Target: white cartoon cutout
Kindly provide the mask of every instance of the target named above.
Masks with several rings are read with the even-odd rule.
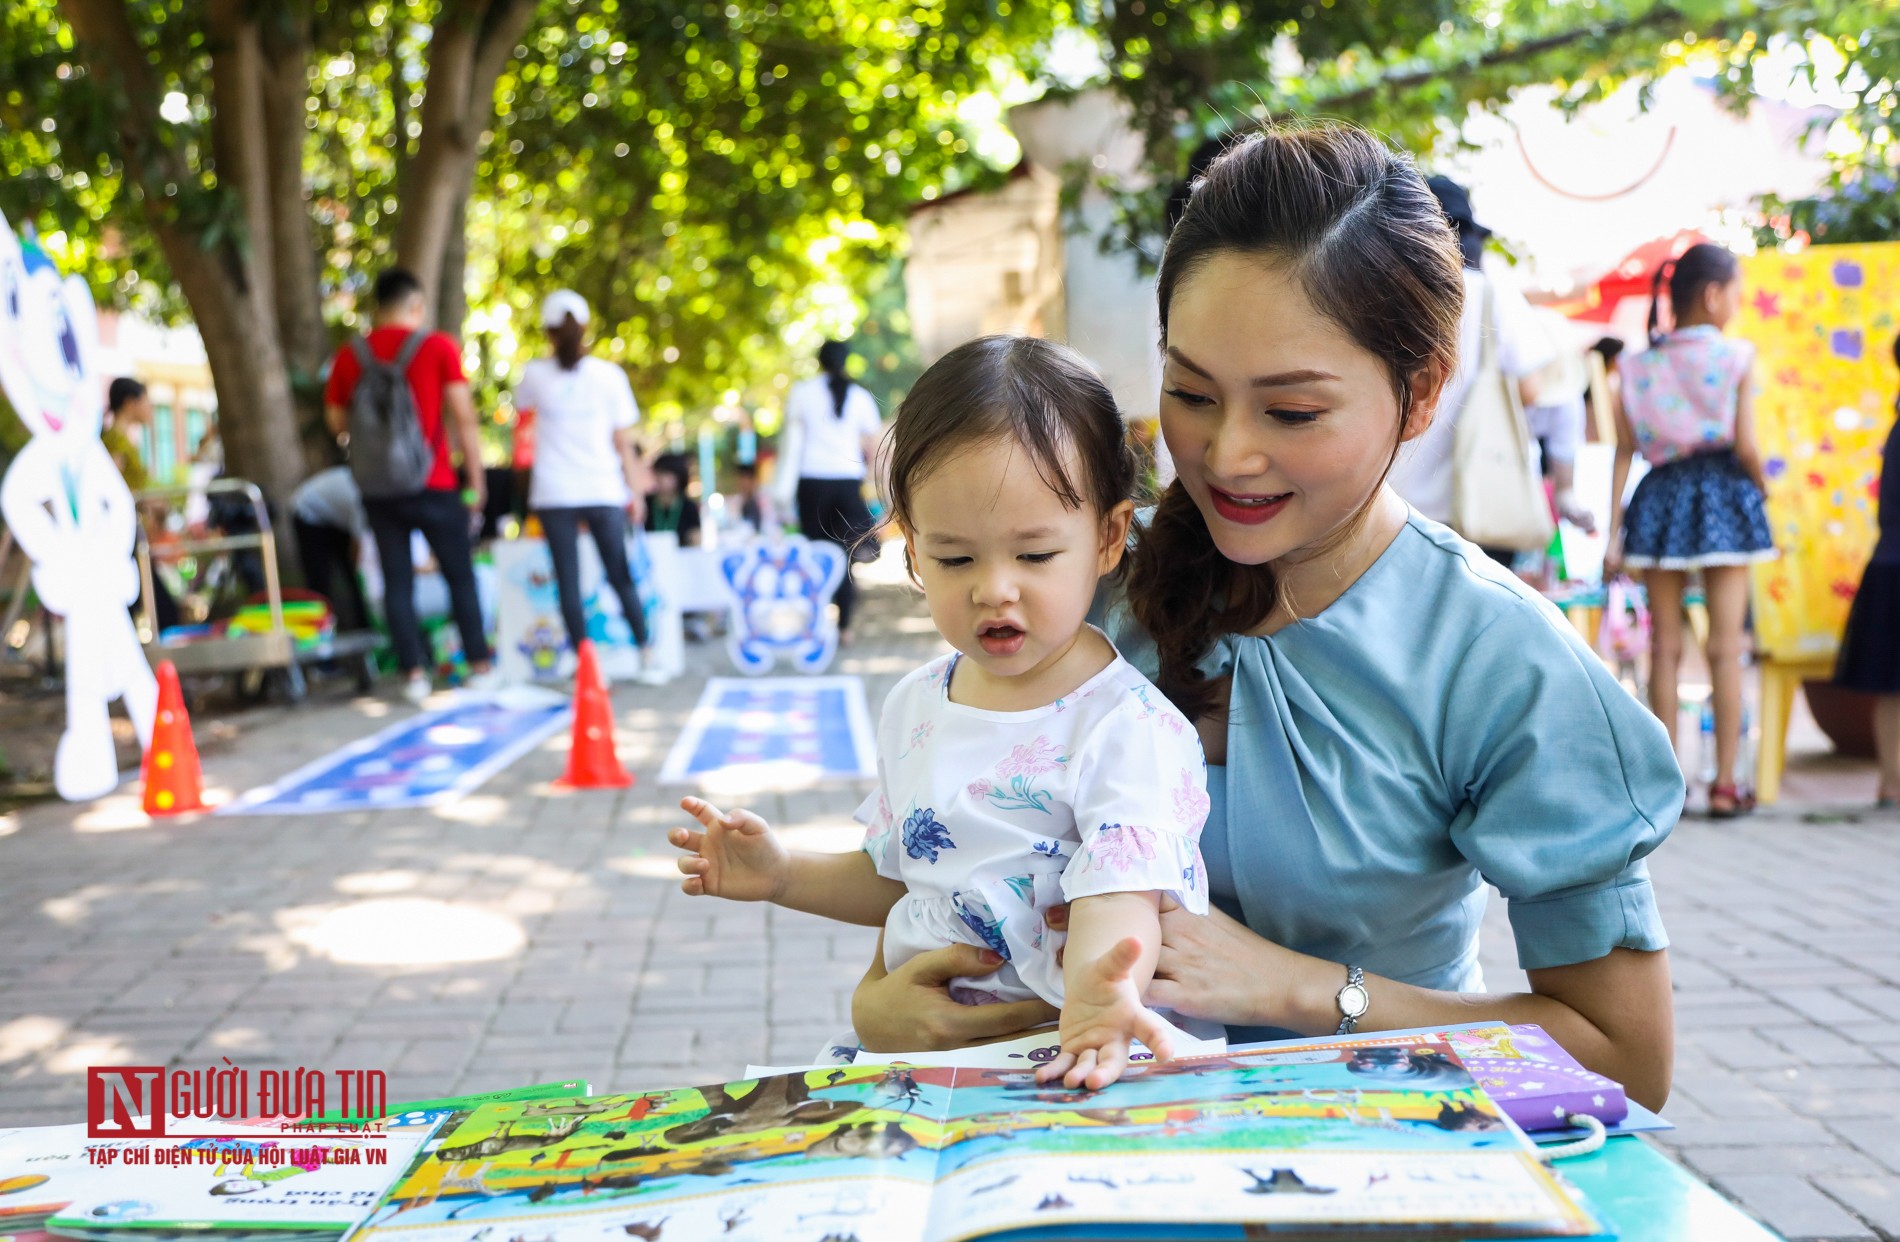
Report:
[[[33,562],[33,584],[42,604],[65,620],[67,723],[55,755],[54,784],[61,797],[74,802],[98,798],[117,787],[119,776],[108,711],[111,700],[121,697],[143,745],[149,746],[157,699],[156,683],[127,610],[141,592],[133,554],[138,526],[133,498],[100,438],[102,396],[96,314],[87,284],[77,276],[64,279],[37,244],[20,240],[0,215],[0,388],[32,436],[0,482],[0,508],[15,540]]]

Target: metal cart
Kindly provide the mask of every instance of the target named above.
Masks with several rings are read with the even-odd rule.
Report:
[[[169,659],[181,675],[237,673],[240,693],[260,701],[276,689],[289,702],[300,702],[308,689],[302,666],[325,661],[352,662],[358,689],[368,691],[375,675],[374,656],[385,640],[372,630],[333,635],[315,644],[300,647],[285,624],[281,583],[270,517],[262,492],[252,481],[222,477],[203,484],[147,488],[135,494],[135,505],[182,501],[195,495],[241,494],[255,514],[256,533],[190,537],[166,543],[160,553],[166,559],[229,555],[253,550],[259,554],[270,625],[264,632],[227,634],[174,642],[160,642],[154,603],[152,550],[142,533],[136,549],[143,599],[142,633],[147,657],[154,664]]]

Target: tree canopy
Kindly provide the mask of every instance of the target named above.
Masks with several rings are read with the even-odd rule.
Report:
[[[1529,83],[1553,83],[1572,106],[1679,65],[1695,65],[1739,101],[1771,64],[1837,74],[1852,94],[1841,186],[1892,173],[1897,41],[1886,0],[1359,0],[1073,0],[788,0],[740,5],[709,0],[284,0],[15,0],[0,16],[0,210],[36,226],[107,302],[197,320],[211,355],[233,465],[282,493],[319,452],[314,391],[322,361],[363,312],[358,297],[381,266],[402,260],[439,287],[440,322],[465,334],[489,399],[540,345],[535,306],[550,288],[572,286],[591,301],[608,355],[628,366],[650,411],[703,411],[732,397],[768,405],[824,335],[859,323],[869,298],[889,302],[908,207],[1005,172],[1014,154],[996,126],[1002,105],[1094,76],[1125,100],[1146,143],[1148,178],[1120,187],[1123,242],[1156,235],[1162,198],[1199,141],[1234,124],[1269,117],[1328,114],[1367,123],[1421,153],[1454,141],[1457,120]],[[897,377],[908,365],[886,304],[873,369]]]

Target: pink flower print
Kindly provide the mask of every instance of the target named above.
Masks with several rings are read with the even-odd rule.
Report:
[[[904,754],[907,755],[912,751],[919,749],[927,742],[934,729],[934,723],[930,721],[925,721],[914,726],[910,732],[909,741]]]
[[[1090,857],[1089,869],[1101,869],[1124,873],[1135,869],[1140,862],[1155,860],[1154,833],[1149,829],[1135,825],[1105,824],[1100,827],[1094,837],[1084,848]]]
[[[1058,748],[1045,737],[1039,736],[1032,741],[1013,747],[1008,758],[998,764],[997,773],[1006,777],[1031,776],[1053,771],[1067,759],[1059,753]]]
[[[1197,833],[1204,823],[1210,807],[1209,795],[1193,780],[1193,773],[1187,769],[1182,769],[1179,782],[1173,792],[1173,801],[1176,823],[1184,832]]]
[[[967,791],[971,796],[979,799],[988,797],[992,791],[991,783],[986,779],[979,779],[967,785]]]
[[[880,789],[878,802],[874,817],[874,827],[887,830],[891,827],[894,818],[889,806],[885,793]]]

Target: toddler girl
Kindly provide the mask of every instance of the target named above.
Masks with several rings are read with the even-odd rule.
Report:
[[[1100,578],[1118,569],[1128,536],[1136,464],[1111,392],[1074,352],[1042,340],[991,336],[962,345],[932,366],[911,390],[891,430],[890,493],[909,563],[938,630],[955,651],[904,677],[888,696],[878,730],[879,788],[857,812],[868,831],[861,853],[790,853],[751,811],[722,812],[696,797],[681,801],[704,829],[672,831],[687,894],[769,901],[844,921],[881,927],[887,968],[949,943],[985,946],[1001,959],[992,975],[956,981],[952,992],[965,1003],[1041,998],[1061,1008],[1061,1053],[1039,1076],[1097,1088],[1119,1077],[1135,1037],[1162,1060],[1170,1056],[1169,1026],[1141,1003],[1159,951],[1159,900],[1164,896],[1197,913],[1207,912],[1205,872],[1196,843],[1209,805],[1197,733],[1086,619]],[[1046,924],[1047,910],[1071,902],[1066,937]]]
[[[1625,567],[1643,571],[1651,618],[1650,705],[1674,739],[1678,705],[1677,673],[1682,641],[1682,599],[1688,571],[1701,570],[1709,618],[1707,653],[1713,687],[1717,774],[1708,794],[1711,817],[1731,818],[1752,806],[1751,796],[1734,783],[1740,739],[1741,686],[1748,562],[1775,556],[1764,507],[1762,469],[1754,431],[1751,345],[1721,335],[1740,304],[1743,284],[1735,256],[1717,245],[1697,244],[1656,273],[1650,315],[1651,346],[1637,355],[1619,357],[1618,445],[1613,481],[1613,505],[1619,509],[1631,459],[1639,451],[1653,467],[1638,485],[1613,537],[1606,573]],[[1657,333],[1661,285],[1667,270],[1674,331]]]

